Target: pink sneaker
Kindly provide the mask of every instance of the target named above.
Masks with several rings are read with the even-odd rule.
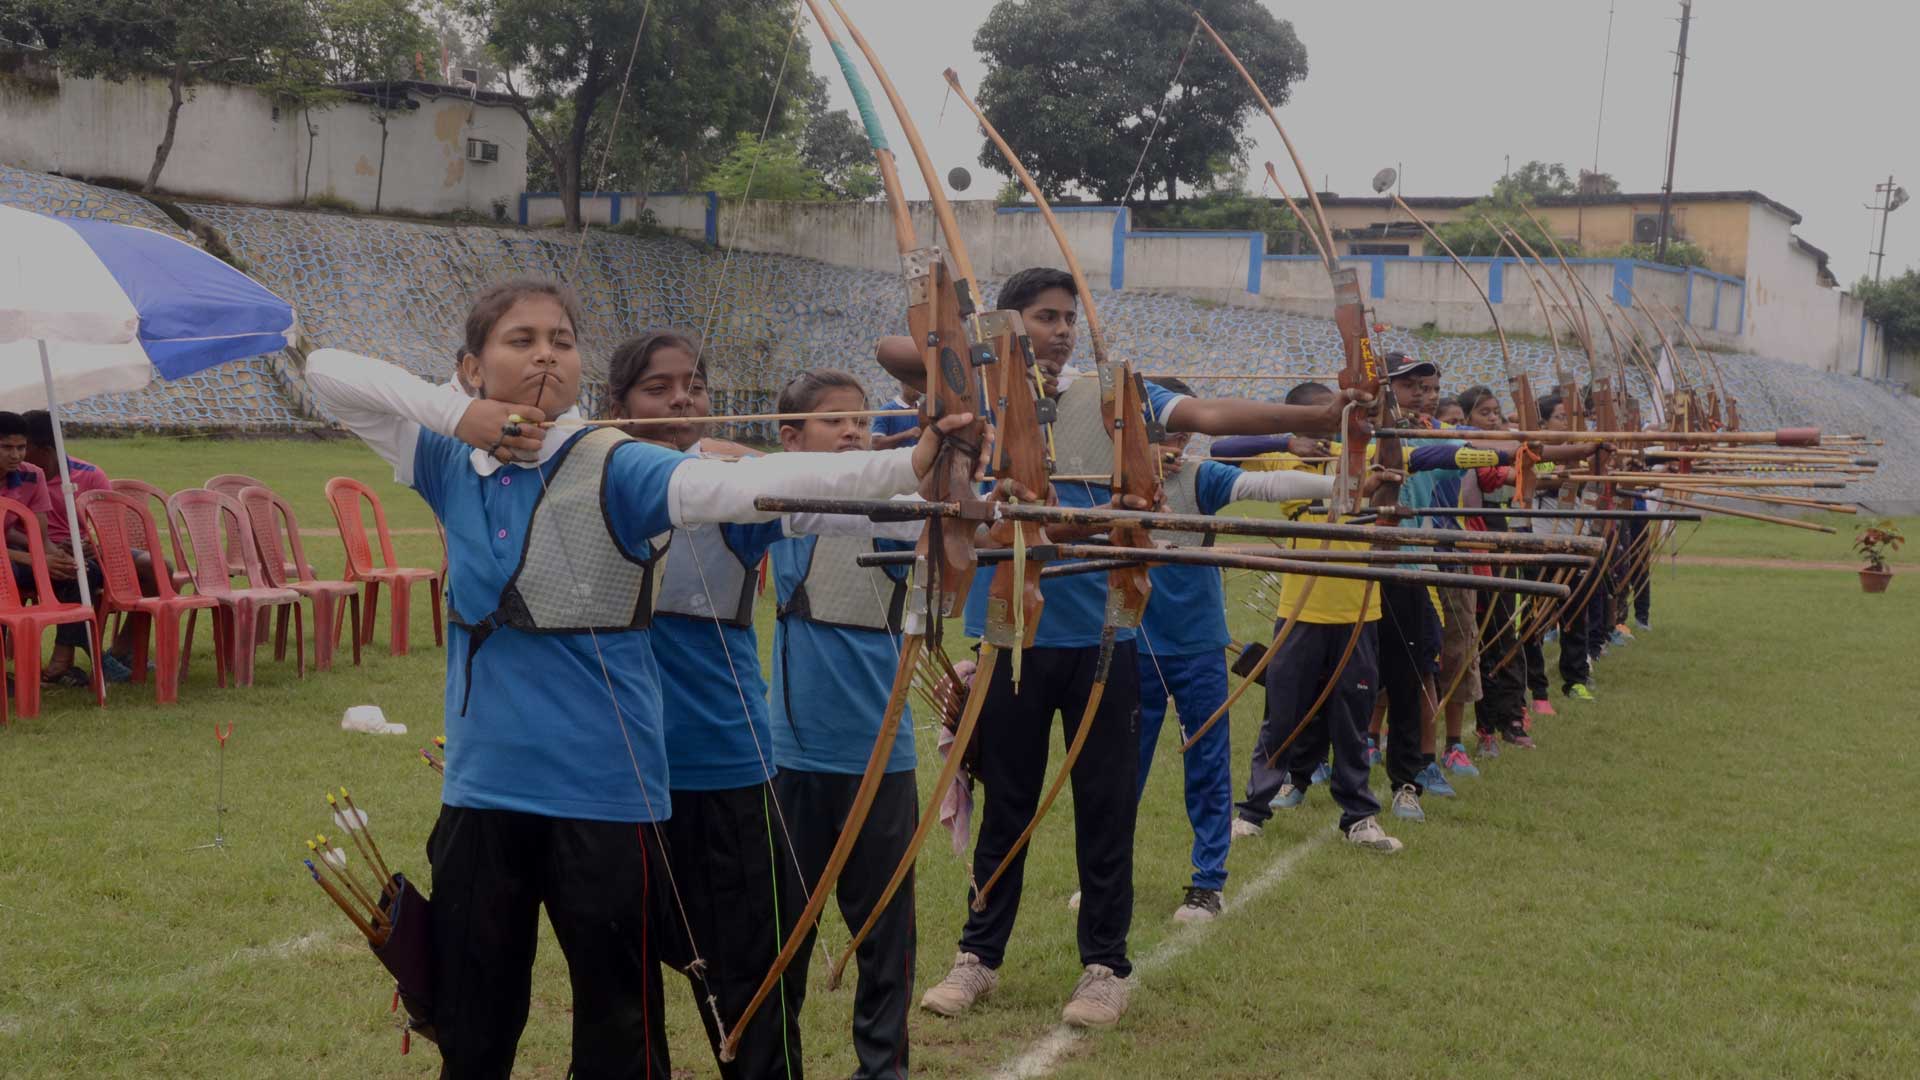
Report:
[[[1549,699],[1535,699],[1532,705],[1532,712],[1539,716],[1556,716],[1556,710]]]

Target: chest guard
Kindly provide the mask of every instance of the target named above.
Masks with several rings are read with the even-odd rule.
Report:
[[[1111,474],[1113,467],[1112,437],[1101,412],[1101,391],[1098,377],[1091,373],[1077,377],[1058,397],[1056,417],[1052,426],[1056,471],[1066,475]]]
[[[879,567],[863,568],[856,565],[856,557],[877,550],[870,539],[854,537],[818,537],[812,542],[808,565],[798,586],[777,612],[782,619],[791,616],[826,626],[893,633],[901,632],[907,589],[907,576],[902,568]]]
[[[659,574],[655,610],[657,614],[694,618],[738,628],[751,627],[756,580],[752,569],[730,548],[719,525],[675,531],[671,550]]]
[[[1163,496],[1171,513],[1189,515],[1197,515],[1202,513],[1197,496],[1197,478],[1202,462],[1190,462],[1178,471],[1162,476]],[[1217,534],[1155,530],[1156,539],[1163,539],[1184,547],[1212,547]]]
[[[471,621],[449,605],[449,619],[470,632],[466,664],[470,675],[474,655],[495,631],[505,626],[528,633],[605,633],[645,629],[651,622],[654,589],[653,570],[663,549],[657,544],[650,559],[634,558],[621,547],[606,514],[603,492],[606,472],[614,451],[630,437],[612,428],[599,428],[577,438],[559,452],[530,518],[518,566],[503,589],[492,613]]]

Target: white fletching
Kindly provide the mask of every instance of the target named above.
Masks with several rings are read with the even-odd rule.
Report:
[[[362,810],[337,807],[333,813],[333,819],[337,828],[348,831],[364,828],[368,819],[366,813]]]
[[[322,858],[331,866],[336,869],[343,869],[347,861],[346,851],[335,848],[322,851]]]

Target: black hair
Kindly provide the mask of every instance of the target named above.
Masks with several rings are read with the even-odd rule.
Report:
[[[1029,306],[1044,291],[1055,288],[1063,289],[1077,298],[1073,276],[1066,271],[1047,267],[1034,267],[1015,272],[1001,285],[996,302],[999,309],[1019,311]]]
[[[477,296],[470,307],[465,322],[463,359],[466,354],[480,355],[495,325],[519,300],[534,295],[548,295],[561,304],[577,335],[581,307],[577,295],[568,285],[548,279],[535,277],[519,277],[497,282],[488,286]]]
[[[1550,419],[1555,411],[1563,402],[1562,395],[1556,390],[1537,400],[1537,407],[1539,415],[1543,422]]]
[[[1323,383],[1309,381],[1298,384],[1289,390],[1284,400],[1287,405],[1309,405],[1331,395],[1335,392]]]
[[[1150,376],[1146,381],[1150,382],[1174,393],[1191,397],[1195,395],[1190,385],[1176,376]]]
[[[29,434],[25,418],[19,413],[8,411],[0,411],[0,437],[23,436]]]
[[[1464,412],[1470,415],[1483,400],[1497,395],[1490,388],[1484,385],[1476,385],[1460,393],[1457,398],[1457,402]]]
[[[36,448],[53,448],[55,444],[53,422],[50,414],[45,410],[31,410],[21,415],[29,445]]]
[[[813,411],[818,402],[828,391],[836,389],[850,389],[860,393],[863,409],[867,402],[864,386],[852,375],[836,369],[817,368],[803,371],[791,378],[778,396],[777,411],[783,414],[803,414]],[[800,426],[805,420],[782,420],[781,426]]]
[[[606,407],[611,410],[623,402],[627,394],[646,374],[655,355],[665,348],[680,348],[696,358],[696,372],[703,381],[707,379],[706,359],[691,335],[674,329],[652,329],[621,343],[614,351],[609,361],[609,383]]]

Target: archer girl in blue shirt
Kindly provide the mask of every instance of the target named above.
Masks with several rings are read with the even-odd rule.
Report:
[[[659,830],[671,812],[659,677],[648,633],[655,539],[675,526],[769,519],[752,506],[761,494],[882,497],[910,490],[934,459],[931,439],[913,450],[841,455],[788,455],[735,464],[711,462],[579,424],[578,304],[569,288],[549,281],[517,278],[484,289],[467,315],[459,375],[474,397],[374,359],[330,349],[309,356],[306,379],[320,408],[365,441],[432,507],[448,534],[450,617],[445,717],[449,746],[442,810],[428,845],[433,875],[434,1018],[447,1077],[508,1076],[528,1013],[539,910],[543,905],[568,962],[573,995],[573,1072],[582,1075],[628,1074],[643,1060],[649,1076],[670,1076],[656,957],[687,925],[684,913],[694,903],[726,907],[730,893],[690,894]],[[715,944],[693,939],[691,956]]]

